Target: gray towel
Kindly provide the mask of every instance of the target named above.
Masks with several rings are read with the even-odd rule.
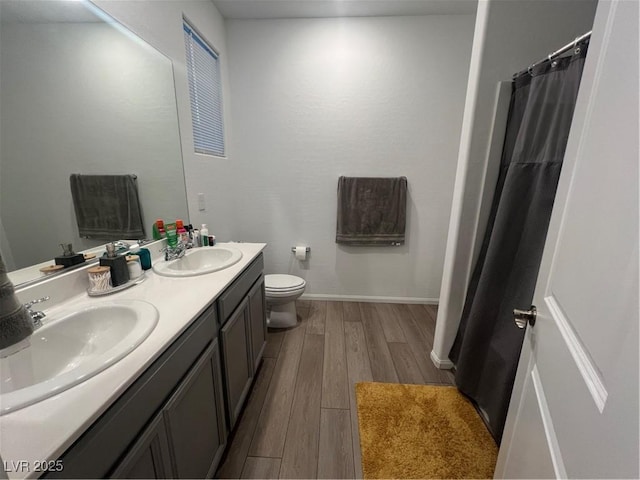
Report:
[[[336,243],[359,246],[372,245],[403,245],[405,240],[407,177],[383,178],[351,177],[340,177],[338,183],[338,198]]]
[[[33,331],[33,325],[31,317],[24,306],[20,303],[15,294],[14,287],[8,277],[6,267],[0,255],[0,350],[4,349],[21,341],[30,336]]]
[[[71,191],[80,237],[105,240],[132,239],[144,238],[145,234],[135,175],[87,175],[71,174],[70,179]]]

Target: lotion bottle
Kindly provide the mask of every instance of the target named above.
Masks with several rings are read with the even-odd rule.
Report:
[[[208,246],[209,242],[208,234],[209,235],[208,229],[206,224],[202,224],[200,231],[200,236],[202,240],[202,246]]]

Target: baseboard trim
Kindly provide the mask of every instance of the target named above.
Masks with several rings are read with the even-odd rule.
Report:
[[[448,370],[453,369],[454,365],[448,358],[444,360],[439,358],[433,350],[432,350],[430,354],[430,357],[435,366],[439,369]]]
[[[366,296],[350,295],[317,294],[303,294],[300,298],[303,300],[315,300],[338,301],[369,302],[376,303],[395,303],[418,304],[438,305],[439,299],[435,298],[407,297]]]

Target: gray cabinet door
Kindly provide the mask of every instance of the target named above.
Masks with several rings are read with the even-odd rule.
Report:
[[[130,449],[125,457],[120,463],[112,474],[110,478],[154,479],[173,478],[166,432],[162,414],[158,414],[144,432]]]
[[[205,351],[168,401],[163,411],[174,474],[176,478],[199,478],[212,477],[226,446],[226,428],[222,405],[220,364],[217,338]]]
[[[229,421],[229,429],[233,428],[240,413],[253,379],[253,373],[249,331],[250,333],[248,299],[245,298],[236,309],[220,331],[220,337],[222,345],[223,366],[225,375],[225,388],[227,412]]]
[[[253,286],[248,295],[251,337],[252,355],[252,371],[255,373],[262,358],[263,352],[266,345],[267,328],[266,323],[266,309],[264,285],[264,280],[262,276]]]

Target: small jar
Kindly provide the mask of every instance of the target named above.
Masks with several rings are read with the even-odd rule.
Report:
[[[139,255],[128,255],[126,257],[127,263],[127,267],[129,272],[129,276],[131,280],[138,278],[143,273]]]
[[[89,278],[90,288],[91,292],[103,292],[109,290],[111,287],[111,282],[110,267],[106,266],[96,266],[90,268],[87,270]]]

